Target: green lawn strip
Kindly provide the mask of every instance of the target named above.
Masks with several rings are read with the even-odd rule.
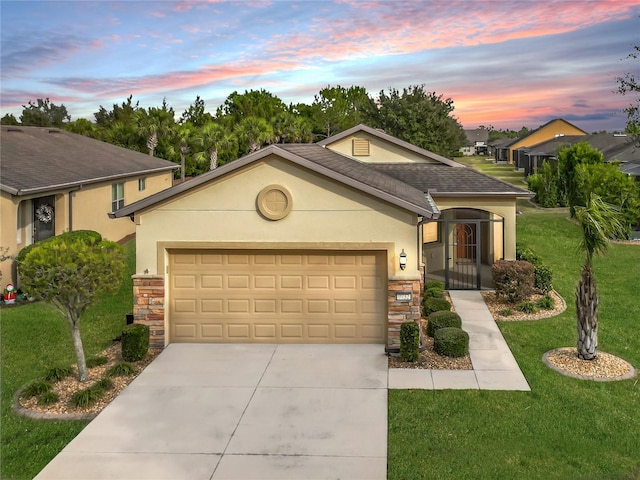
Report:
[[[635,379],[619,382],[587,382],[563,376],[545,366],[540,359],[543,353],[554,348],[572,346],[576,344],[574,295],[583,259],[577,252],[578,227],[567,219],[567,211],[545,211],[525,206],[524,214],[518,217],[518,242],[533,249],[554,272],[554,286],[568,303],[568,310],[558,317],[534,322],[500,322],[499,326],[531,387],[531,392],[459,391],[389,391],[389,479],[456,479],[463,478],[486,479],[577,479],[596,478],[626,480],[637,479],[640,474],[640,414],[640,383]],[[640,247],[613,244],[606,257],[597,259],[594,266],[601,299],[599,330],[600,350],[620,356],[640,368],[640,328],[637,267],[640,263]]]
[[[68,324],[64,317],[50,305],[39,302],[22,306],[2,309],[0,322],[2,387],[1,400],[2,422],[0,434],[1,444],[0,478],[31,479],[87,425],[88,421],[63,421],[35,420],[15,415],[11,409],[11,402],[16,391],[26,384],[45,375],[50,367],[75,364],[75,357]],[[125,244],[127,255],[127,271],[118,292],[103,297],[98,303],[87,311],[80,322],[86,356],[95,355],[111,344],[114,337],[118,335],[126,323],[125,316],[132,309],[132,281],[130,277],[134,271],[135,261],[135,241]]]

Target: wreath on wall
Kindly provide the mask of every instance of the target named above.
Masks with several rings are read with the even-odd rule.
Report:
[[[47,204],[43,204],[36,209],[35,214],[38,221],[45,223],[50,223],[53,219],[54,211],[53,207]]]

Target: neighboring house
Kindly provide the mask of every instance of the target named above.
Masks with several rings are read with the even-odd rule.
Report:
[[[519,170],[524,168],[524,149],[548,140],[558,137],[573,135],[587,135],[587,132],[562,119],[555,119],[550,121],[523,137],[499,144],[493,141],[492,145],[495,149],[495,153],[496,161],[506,161],[515,165]]]
[[[462,152],[464,156],[483,155],[488,155],[488,148],[489,130],[482,128],[475,129],[464,130],[466,137],[466,142],[465,146],[460,148],[460,152]]]
[[[173,174],[176,164],[144,154],[55,128],[12,126],[2,126],[0,140],[1,246],[9,249],[9,254],[15,256],[22,248],[35,242],[68,231],[86,229],[98,231],[107,239],[117,241],[135,232],[135,224],[128,218],[113,221],[108,218],[108,213],[171,186]],[[16,282],[15,270],[9,261],[1,263],[3,282]]]
[[[360,125],[315,144],[279,144],[266,147],[187,182],[130,205],[111,214],[114,219],[133,217],[137,226],[137,273],[134,277],[134,320],[150,326],[153,346],[160,347],[176,342],[378,343],[398,349],[400,324],[420,319],[420,298],[424,278],[442,278],[449,288],[474,289],[491,282],[490,267],[497,259],[515,259],[516,198],[529,197],[533,194],[366,126]]]
[[[586,142],[600,151],[603,155],[605,162],[619,162],[621,170],[626,174],[634,176],[640,181],[640,147],[634,137],[622,134],[599,133],[588,135],[577,135],[557,137],[523,150],[524,158],[522,162],[525,176],[537,172],[545,160],[555,166],[557,159],[557,153],[559,149],[581,142]]]

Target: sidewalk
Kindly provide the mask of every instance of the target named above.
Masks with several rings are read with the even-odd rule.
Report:
[[[528,384],[482,297],[481,292],[476,290],[460,290],[458,291],[448,291],[455,309],[462,319],[462,327],[469,335],[469,353],[474,370],[388,369],[388,389],[470,389],[531,391]]]

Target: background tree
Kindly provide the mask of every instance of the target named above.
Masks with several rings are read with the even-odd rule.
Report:
[[[262,119],[269,123],[279,114],[288,110],[280,98],[271,94],[265,90],[255,90],[245,91],[244,94],[240,94],[236,91],[230,94],[224,102],[217,110],[216,117],[225,126],[230,128],[239,123],[244,119],[250,117]]]
[[[309,111],[314,129],[314,133],[327,137],[334,135],[364,122],[376,109],[375,102],[368,94],[364,87],[353,86],[345,88],[339,85],[334,87],[328,86],[314,96],[314,100]]]
[[[265,145],[272,143],[275,139],[275,135],[272,127],[264,118],[258,117],[250,116],[245,118],[238,124],[237,135],[240,141],[240,154],[253,153]]]
[[[388,93],[381,91],[378,100],[378,109],[370,115],[368,123],[371,127],[383,129],[387,133],[420,147],[442,155],[448,156],[459,150],[466,142],[466,137],[463,129],[459,122],[452,115],[454,108],[452,98],[443,99],[442,95],[438,95],[434,92],[426,92],[423,85],[414,85],[400,91],[392,88]]]
[[[169,149],[169,154],[173,156],[179,156],[181,168],[181,181],[184,182],[186,174],[186,158],[193,145],[199,143],[199,131],[189,123],[185,123],[178,126],[173,137],[173,143]]]
[[[96,139],[102,139],[102,133],[97,125],[84,118],[80,118],[65,124],[64,129],[73,133],[79,134],[88,137]]]
[[[99,234],[88,236],[73,236],[78,232],[69,232],[46,241],[33,247],[18,266],[23,290],[30,295],[50,303],[64,315],[69,324],[78,365],[79,381],[83,382],[89,380],[80,330],[81,316],[97,299],[103,293],[116,290],[121,282],[125,266],[123,249],[116,243],[102,240]]]
[[[164,98],[161,108],[151,107],[147,110],[141,108],[136,111],[133,116],[133,120],[136,125],[138,134],[146,139],[146,145],[148,149],[149,155],[153,156],[158,145],[161,144],[161,150],[165,152],[169,144],[169,139],[175,127],[175,113],[172,107],[169,106]]]
[[[561,148],[558,152],[558,162],[559,182],[558,187],[561,203],[571,207],[580,204],[580,199],[585,197],[580,192],[575,178],[576,174],[575,172],[576,168],[579,164],[600,164],[604,163],[604,158],[601,152],[592,146],[587,142],[580,142]]]
[[[35,104],[30,100],[27,106],[23,106],[23,110],[20,119],[21,124],[26,126],[53,127],[63,127],[65,122],[69,122],[71,118],[64,105],[56,105],[50,102],[49,98],[43,99],[37,99]]]
[[[598,308],[599,302],[593,270],[593,259],[595,255],[604,254],[608,248],[609,239],[621,235],[623,226],[619,218],[619,211],[613,206],[604,202],[597,194],[591,194],[585,206],[576,206],[575,211],[575,217],[581,229],[581,237],[578,249],[585,255],[585,262],[582,269],[581,277],[576,292],[577,330],[578,338],[577,343],[578,357],[584,360],[593,360],[597,359]]]
[[[206,105],[199,95],[195,100],[183,113],[178,123],[190,123],[196,127],[201,128],[214,120],[212,115],[205,111]]]
[[[616,78],[618,86],[617,93],[631,96],[631,104],[623,110],[627,116],[627,121],[626,132],[634,135],[640,144],[640,76],[637,76],[637,73],[628,73],[623,76]],[[640,45],[635,45],[632,52],[626,57],[636,64],[640,59]],[[638,72],[637,65],[635,72]]]
[[[5,114],[0,120],[0,124],[3,125],[10,125],[15,126],[19,125],[19,122],[13,114]]]
[[[210,171],[218,167],[221,162],[221,153],[226,159],[229,154],[237,155],[237,139],[220,125],[213,120],[202,127],[195,143],[199,147],[194,156],[197,165],[206,165]]]

